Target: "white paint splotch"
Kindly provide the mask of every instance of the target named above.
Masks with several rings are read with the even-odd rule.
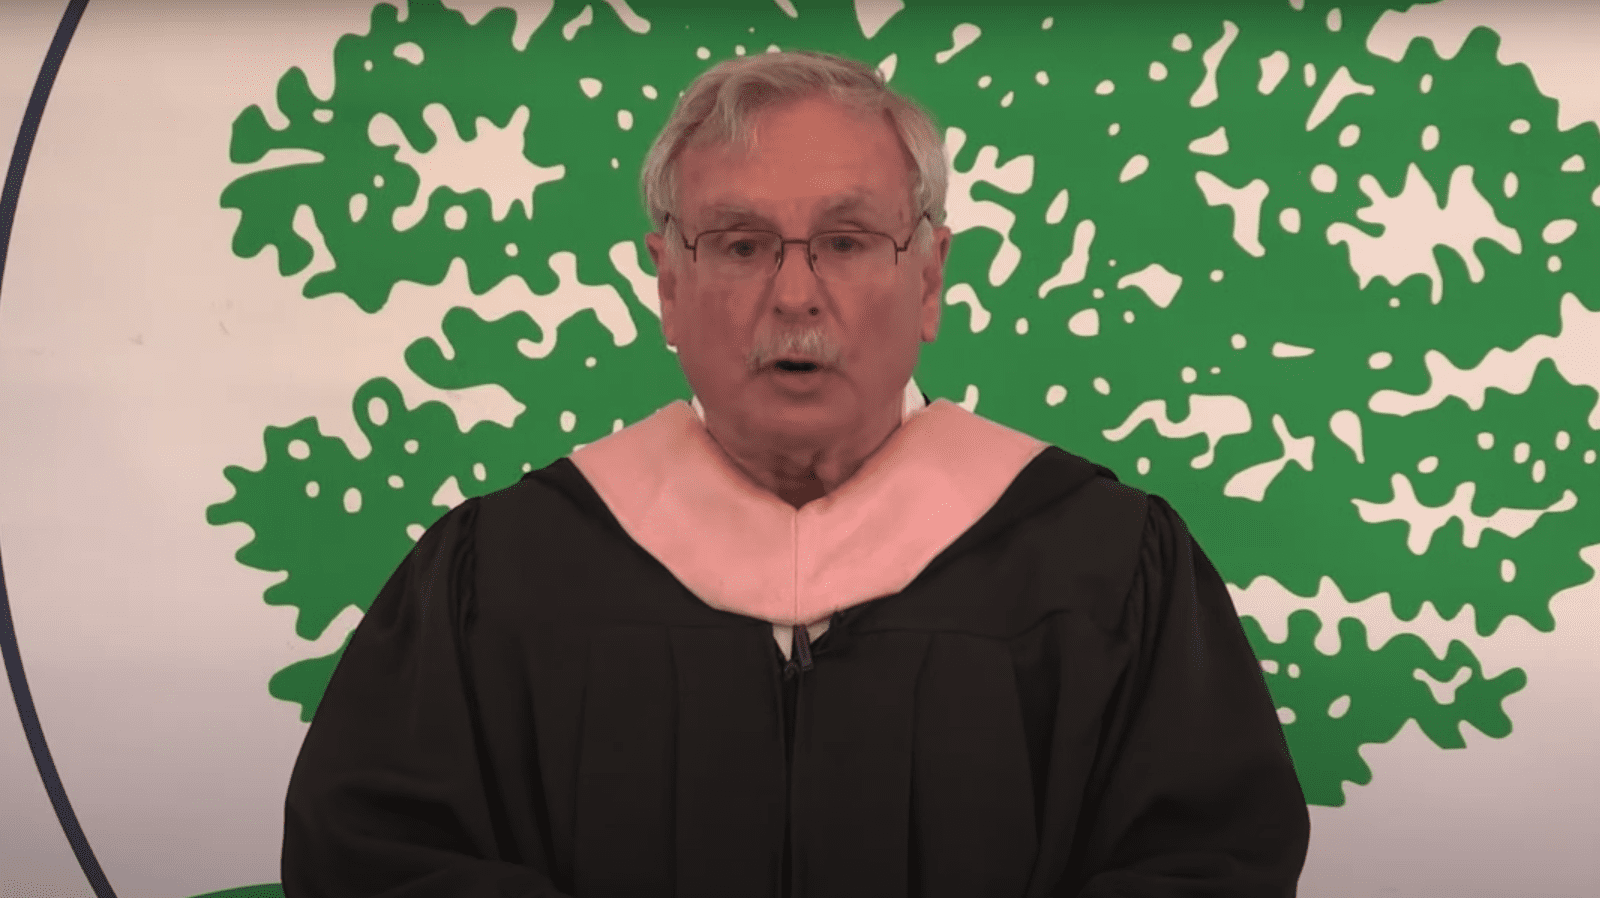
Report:
[[[1127,160],[1119,175],[1119,182],[1126,183],[1144,174],[1149,168],[1149,158],[1143,154],[1136,154]]]
[[[1345,243],[1348,247],[1351,267],[1356,271],[1362,288],[1379,275],[1395,286],[1411,276],[1421,274],[1431,281],[1431,301],[1437,305],[1443,296],[1443,280],[1433,253],[1436,246],[1448,246],[1462,258],[1472,283],[1482,282],[1485,271],[1474,250],[1475,242],[1486,238],[1519,255],[1523,247],[1518,232],[1497,220],[1492,204],[1475,189],[1472,166],[1458,166],[1452,173],[1445,205],[1441,205],[1432,186],[1414,162],[1410,164],[1402,191],[1394,197],[1387,196],[1374,176],[1362,175],[1358,185],[1372,203],[1355,213],[1362,221],[1383,226],[1381,236],[1371,236],[1348,222],[1335,222],[1325,231],[1329,244]]]
[[[1483,408],[1486,391],[1491,387],[1514,395],[1527,392],[1539,363],[1549,358],[1567,383],[1588,386],[1600,394],[1600,355],[1594,351],[1600,344],[1600,311],[1590,311],[1570,291],[1560,299],[1561,328],[1557,335],[1536,334],[1512,351],[1492,347],[1476,366],[1460,369],[1438,350],[1428,350],[1423,359],[1431,379],[1428,391],[1415,395],[1392,390],[1377,390],[1368,402],[1374,412],[1402,416],[1432,408],[1453,395],[1474,410]],[[1590,411],[1588,426],[1600,431],[1600,400]]]
[[[1273,577],[1261,575],[1242,588],[1229,583],[1229,592],[1240,615],[1256,620],[1269,642],[1282,643],[1288,638],[1288,619],[1296,610],[1311,610],[1323,623],[1312,643],[1319,652],[1328,656],[1338,655],[1344,648],[1338,628],[1339,620],[1354,618],[1362,623],[1366,632],[1366,650],[1375,651],[1400,634],[1414,635],[1424,640],[1436,657],[1445,658],[1451,641],[1459,641],[1470,647],[1481,661],[1491,640],[1476,634],[1474,607],[1468,604],[1452,618],[1443,618],[1431,600],[1425,600],[1418,615],[1410,621],[1401,619],[1393,608],[1392,595],[1386,591],[1359,598],[1349,598],[1331,576],[1320,577],[1316,593],[1309,596],[1301,596],[1289,590]],[[1485,662],[1485,675],[1492,677],[1500,673]]]
[[[1413,677],[1426,685],[1436,702],[1442,705],[1452,704],[1457,690],[1471,678],[1471,669],[1464,666],[1458,668],[1448,681],[1439,681],[1426,671],[1421,669],[1413,669]]]
[[[1086,219],[1079,222],[1074,230],[1071,252],[1062,262],[1057,273],[1040,284],[1037,295],[1042,298],[1055,289],[1080,283],[1085,279],[1091,256],[1091,250],[1096,231],[1096,225],[1092,220]]]
[[[1324,86],[1323,90],[1308,117],[1305,128],[1309,133],[1329,118],[1345,98],[1358,95],[1373,96],[1376,89],[1371,85],[1360,83],[1354,80],[1347,67],[1341,66]]]
[[[898,53],[891,53],[876,65],[876,69],[887,85],[892,79],[897,67],[898,57]]]
[[[453,116],[444,105],[435,102],[425,107],[421,116],[437,138],[433,149],[425,153],[414,150],[395,121],[385,113],[378,113],[369,121],[368,136],[375,146],[397,146],[396,160],[411,167],[419,177],[417,193],[411,204],[395,208],[391,221],[397,232],[411,229],[426,215],[430,194],[442,186],[461,194],[480,189],[489,193],[494,221],[504,220],[514,202],[521,204],[530,219],[534,213],[534,192],[539,185],[565,177],[565,165],[542,167],[525,157],[525,129],[531,116],[527,106],[519,106],[504,127],[498,127],[485,117],[476,118],[477,136],[465,141],[458,134]]]
[[[1360,417],[1356,412],[1348,409],[1340,409],[1331,414],[1328,429],[1337,439],[1351,450],[1358,464],[1365,464],[1363,426]]]
[[[1258,178],[1239,188],[1231,187],[1216,176],[1206,171],[1197,171],[1195,176],[1196,182],[1209,206],[1227,205],[1233,214],[1232,236],[1235,243],[1252,256],[1258,258],[1265,255],[1266,251],[1260,240],[1259,234],[1262,205],[1270,190],[1266,182]]]
[[[585,284],[579,280],[576,255],[569,251],[559,251],[549,256],[548,265],[558,278],[558,286],[548,294],[535,294],[519,276],[508,277],[482,297],[473,299],[472,308],[488,321],[516,311],[526,312],[539,324],[542,334],[539,341],[519,340],[518,348],[526,357],[536,359],[546,357],[556,346],[560,326],[579,311],[592,310],[600,322],[611,333],[615,347],[629,345],[638,337],[638,330],[621,295],[611,284]]]
[[[527,314],[540,326],[540,340],[518,340],[517,348],[526,358],[541,359],[555,349],[562,324],[580,311],[591,310],[612,335],[614,346],[628,345],[638,337],[637,327],[622,296],[610,284],[584,284],[577,279],[576,258],[570,251],[551,254],[548,265],[558,278],[558,286],[548,294],[535,294],[520,276],[509,276],[480,296],[470,289],[466,262],[459,258],[453,260],[442,283],[433,286],[400,280],[382,309],[370,317],[346,303],[317,303],[326,315],[368,317],[358,341],[364,355],[375,354],[390,360],[403,359],[406,348],[420,336],[436,343],[445,359],[453,359],[456,352],[441,328],[446,309],[465,306],[488,322],[519,312]],[[407,365],[384,366],[384,374],[394,381],[409,409],[428,401],[440,401],[450,409],[462,433],[486,419],[510,428],[526,408],[499,384],[485,384],[463,389],[440,389],[421,380]],[[349,410],[342,410],[336,414],[318,414],[320,428],[325,434],[343,439],[355,457],[364,459],[371,447]],[[653,294],[654,279],[647,276],[634,289]],[[345,332],[332,329],[328,333],[337,335]]]
[[[613,245],[608,252],[608,257],[615,269],[628,283],[637,301],[659,319],[660,315],[659,292],[656,277],[644,271],[640,261],[641,255],[639,242],[631,241],[622,241]]]
[[[1100,314],[1097,308],[1089,307],[1076,312],[1068,319],[1067,328],[1072,334],[1082,337],[1093,337],[1098,335],[1100,330]]]
[[[1490,27],[1498,37],[1497,61],[1505,65],[1526,64],[1540,92],[1558,100],[1557,128],[1566,131],[1586,121],[1600,123],[1600,92],[1595,89],[1596,34],[1600,32],[1600,5],[1580,2],[1522,3],[1503,0],[1448,0],[1440,2],[1413,4],[1403,12],[1388,10],[1379,17],[1367,38],[1367,48],[1374,54],[1399,62],[1412,39],[1428,38],[1441,58],[1450,60],[1459,52],[1469,33],[1476,27]]]
[[[409,62],[415,65],[421,65],[425,59],[425,53],[422,47],[414,42],[407,41],[395,46],[392,52],[395,57]]]
[[[573,41],[583,28],[593,23],[594,17],[592,5],[586,4],[578,14],[562,25],[562,34],[564,39],[569,42]],[[706,55],[700,58],[707,58],[710,52],[706,51]],[[705,47],[700,49],[705,52]]]
[[[1002,243],[990,265],[988,275],[990,286],[1005,284],[1020,262],[1022,250],[1012,241],[1011,232],[1016,220],[1016,214],[1003,205],[992,201],[975,199],[971,190],[978,182],[985,182],[1013,195],[1023,194],[1033,186],[1035,158],[1031,155],[1016,156],[1002,165],[996,165],[999,154],[998,147],[987,145],[980,148],[969,171],[962,171],[954,167],[953,161],[967,141],[966,131],[952,126],[945,131],[945,147],[949,181],[946,224],[955,235],[979,226],[989,228],[1001,237]]]
[[[1116,282],[1118,290],[1136,286],[1159,308],[1168,308],[1183,283],[1182,276],[1170,271],[1158,263],[1153,263],[1140,270],[1125,275]]]
[[[1217,71],[1228,49],[1239,34],[1239,29],[1233,22],[1225,20],[1223,24],[1223,35],[1202,53],[1204,73],[1201,83],[1190,97],[1189,106],[1197,108],[1206,106],[1218,99]]]
[[[1272,417],[1273,428],[1282,445],[1282,454],[1277,458],[1256,464],[1236,472],[1223,486],[1223,494],[1231,498],[1240,498],[1256,502],[1264,501],[1268,489],[1273,481],[1291,461],[1307,472],[1313,470],[1313,457],[1316,440],[1314,436],[1295,437],[1290,432],[1284,417],[1275,413]]]
[[[935,59],[938,64],[942,64],[946,62],[962,50],[974,43],[981,36],[982,30],[977,26],[970,23],[962,23],[952,28],[952,48],[935,53]]]
[[[477,25],[490,10],[506,6],[512,9],[517,18],[512,37],[513,47],[520,52],[525,49],[531,36],[547,18],[554,5],[553,0],[444,0],[443,5],[462,13],[468,25]]]
[[[1201,155],[1218,156],[1227,153],[1229,149],[1229,144],[1225,127],[1220,126],[1209,134],[1195,139],[1189,143],[1188,148],[1191,152]]]
[[[1278,50],[1259,60],[1260,75],[1257,86],[1258,92],[1264,95],[1270,95],[1277,87],[1288,73],[1290,66],[1290,59],[1286,52]]]
[[[621,23],[632,32],[636,34],[648,34],[651,29],[651,23],[632,9],[627,0],[604,0]]]
[[[854,0],[855,15],[862,34],[866,39],[871,40],[892,17],[905,8],[904,0]]]
[[[1484,530],[1494,530],[1514,539],[1531,529],[1544,514],[1564,512],[1577,506],[1577,495],[1571,490],[1564,490],[1561,498],[1543,508],[1501,508],[1486,517],[1471,511],[1477,483],[1470,481],[1459,482],[1450,500],[1438,507],[1426,506],[1418,500],[1408,475],[1397,472],[1390,479],[1393,497],[1385,503],[1351,498],[1362,519],[1370,524],[1401,520],[1408,525],[1407,548],[1417,556],[1426,553],[1435,533],[1453,519],[1461,520],[1463,547],[1477,548]]]
[[[1578,224],[1575,220],[1562,218],[1553,220],[1547,224],[1541,232],[1541,238],[1546,244],[1555,245],[1563,242],[1575,234],[1578,229]]]
[[[958,283],[946,290],[945,303],[950,306],[967,305],[970,311],[970,329],[972,333],[982,332],[990,323],[992,315],[983,305],[975,290],[968,283]]]
[[[1326,163],[1318,163],[1313,167],[1310,178],[1313,188],[1323,193],[1330,193],[1337,189],[1338,179],[1337,171]]]
[[[1069,193],[1064,187],[1055,196],[1047,209],[1045,216],[1046,223],[1052,225],[1060,223],[1064,218],[1068,209],[1069,201]]]
[[[1190,394],[1190,415],[1180,423],[1169,420],[1166,399],[1147,400],[1136,407],[1123,422],[1115,428],[1102,431],[1102,435],[1110,441],[1121,442],[1145,421],[1150,421],[1161,436],[1170,439],[1185,439],[1197,434],[1205,434],[1209,440],[1205,452],[1191,460],[1191,467],[1197,470],[1207,468],[1214,462],[1216,445],[1227,436],[1248,433],[1252,426],[1249,405],[1238,396]]]

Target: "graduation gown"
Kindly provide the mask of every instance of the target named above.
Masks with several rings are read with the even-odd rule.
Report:
[[[737,474],[689,404],[678,402],[495,493],[464,501],[428,529],[376,598],[341,657],[296,759],[287,795],[281,873],[286,898],[634,896],[882,898],[1292,896],[1307,851],[1309,816],[1274,708],[1223,581],[1167,501],[1121,484],[1110,470],[940,400],[925,408],[919,393],[892,437],[838,490],[797,510]]]

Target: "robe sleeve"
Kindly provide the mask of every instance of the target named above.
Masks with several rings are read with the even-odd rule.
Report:
[[[1242,898],[1293,896],[1309,844],[1309,815],[1289,751],[1260,667],[1244,633],[1224,582],[1169,504],[1151,494],[1140,558],[1125,611],[1129,635],[1136,646],[1123,693],[1111,710],[1102,755],[1108,765],[1088,812],[1089,874],[1079,898],[1167,898],[1207,896]]]
[[[352,635],[316,711],[291,774],[286,799],[281,871],[285,898],[554,898],[560,894],[537,867],[501,859],[510,840],[500,803],[505,799],[491,788],[483,732],[463,654],[463,622],[472,602],[473,536],[477,500],[469,499],[435,523],[391,576]]]

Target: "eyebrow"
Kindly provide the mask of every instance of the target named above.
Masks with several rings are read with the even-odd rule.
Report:
[[[863,194],[851,194],[835,199],[822,209],[821,216],[822,220],[848,218],[849,222],[864,227],[875,227],[871,220],[881,217],[881,213],[874,209],[870,196]],[[705,227],[710,228],[753,222],[769,226],[776,230],[778,226],[771,218],[751,208],[733,202],[723,202],[709,205],[703,213]],[[864,217],[858,213],[869,213]]]

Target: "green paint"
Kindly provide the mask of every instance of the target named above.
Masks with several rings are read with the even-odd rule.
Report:
[[[280,884],[276,883],[265,884],[241,887],[195,896],[192,898],[284,898],[284,893]]]
[[[1241,620],[1261,659],[1279,662],[1276,670],[1265,675],[1276,702],[1295,711],[1294,720],[1283,727],[1309,804],[1338,806],[1344,804],[1341,780],[1361,784],[1371,782],[1372,772],[1351,745],[1389,741],[1412,718],[1435,744],[1445,748],[1465,747],[1459,726],[1465,721],[1491,737],[1502,738],[1511,733],[1511,723],[1500,707],[1501,700],[1527,683],[1522,669],[1512,668],[1487,681],[1477,660],[1463,643],[1453,641],[1443,659],[1436,658],[1423,640],[1410,634],[1397,635],[1376,651],[1367,650],[1365,626],[1353,617],[1339,621],[1340,651],[1332,656],[1322,654],[1311,643],[1323,626],[1313,611],[1301,610],[1290,615],[1288,639],[1277,645],[1266,640],[1257,621],[1246,616]],[[1449,682],[1463,667],[1471,672],[1449,704],[1438,704],[1428,686],[1415,675],[1420,670],[1440,682]],[[1335,710],[1334,701],[1348,697],[1345,710]]]
[[[465,307],[444,315],[451,359],[429,338],[411,344],[404,363],[441,389],[498,383],[528,407],[509,428],[486,421],[462,434],[446,407],[430,401],[408,411],[389,379],[371,379],[352,401],[373,453],[359,461],[309,419],[265,430],[266,466],[225,470],[237,495],[207,510],[210,523],[247,522],[256,536],[237,555],[243,565],[289,573],[264,599],[298,608],[297,636],[314,640],[346,606],[365,607],[411,545],[407,525],[429,525],[445,510],[430,499],[450,476],[467,496],[486,493],[689,392],[655,320],[607,258],[611,247],[631,240],[648,273],[636,174],[678,91],[737,45],[818,48],[874,63],[897,54],[893,83],[967,138],[951,162],[967,173],[988,145],[996,166],[1031,155],[1032,180],[1017,193],[980,181],[971,197],[1008,209],[1021,262],[999,285],[989,283],[1001,233],[981,226],[955,236],[945,285],[969,284],[992,317],[978,332],[968,309],[951,306],[916,375],[925,392],[958,400],[976,385],[982,414],[1113,468],[1123,481],[1173,501],[1231,584],[1269,575],[1300,596],[1329,576],[1352,601],[1387,591],[1402,621],[1431,601],[1447,618],[1470,606],[1479,636],[1492,636],[1510,616],[1551,631],[1550,597],[1592,575],[1576,554],[1600,528],[1594,509],[1590,388],[1571,385],[1546,361],[1522,395],[1491,389],[1477,411],[1456,398],[1403,417],[1368,408],[1374,392],[1426,393],[1430,352],[1470,369],[1489,351],[1560,331],[1559,297],[1597,282],[1595,186],[1600,140],[1594,125],[1557,132],[1555,102],[1539,94],[1526,68],[1498,64],[1496,35],[1480,28],[1449,61],[1418,40],[1398,64],[1367,52],[1364,39],[1385,5],[1344,5],[1338,33],[1325,27],[1327,7],[1247,2],[1163,5],[1157,18],[1096,2],[1001,6],[916,2],[864,40],[849,1],[800,2],[796,20],[771,3],[634,4],[649,33],[630,32],[608,5],[560,0],[522,53],[511,47],[513,15],[498,9],[473,26],[436,2],[414,0],[405,23],[388,4],[375,7],[369,34],[341,36],[334,50],[337,88],[326,104],[312,96],[299,69],[281,79],[278,101],[291,126],[273,132],[256,106],[235,120],[230,158],[249,163],[275,148],[315,149],[326,161],[250,173],[227,186],[221,203],[242,213],[233,248],[243,258],[274,245],[283,275],[304,271],[312,251],[290,228],[297,206],[312,208],[335,264],[306,283],[305,296],[377,311],[400,280],[439,284],[454,257],[464,259],[476,294],[516,274],[541,296],[557,289],[550,254],[575,252],[580,282],[614,287],[639,330],[621,347],[588,311],[566,319],[548,357],[527,359],[515,344],[544,336],[521,312],[489,323]],[[1461,722],[1498,739],[1512,732],[1501,703],[1527,679],[1517,668],[1485,681],[1478,658],[1459,641],[1440,660],[1413,634],[1369,650],[1361,623],[1343,620],[1339,653],[1326,657],[1312,643],[1321,619],[1299,610],[1281,644],[1243,617],[1278,704],[1295,713],[1285,729],[1309,803],[1341,806],[1344,782],[1371,781],[1358,747],[1389,740],[1411,719],[1441,748],[1461,748]],[[1519,232],[1521,253],[1482,239],[1473,248],[1488,274],[1475,284],[1455,250],[1435,246],[1443,299],[1423,275],[1361,284],[1348,245],[1327,239],[1336,222],[1378,236],[1358,176],[1370,172],[1387,197],[1399,194],[1413,163],[1444,204],[1452,175],[1463,165],[1500,223]],[[440,102],[468,140],[480,115],[501,126],[529,105],[526,157],[566,175],[537,189],[532,218],[519,206],[495,222],[486,191],[434,190],[421,224],[400,234],[388,216],[412,201],[419,175],[366,137],[370,118],[388,113],[419,152],[435,142],[421,111]],[[1466,549],[1459,518],[1438,529],[1420,555],[1408,548],[1408,524],[1364,522],[1356,502],[1388,503],[1401,473],[1428,507],[1445,505],[1463,480],[1477,484],[1472,512],[1545,508],[1573,490],[1577,507],[1548,514],[1516,539],[1491,530]],[[1208,437],[1167,438],[1143,423],[1118,441],[1108,437],[1146,400],[1165,400],[1170,421],[1186,419],[1192,395],[1239,397],[1249,409],[1249,431],[1219,440],[1212,463],[1197,467]],[[1257,258],[1233,240],[1234,212],[1202,196],[1199,170],[1234,188],[1265,181]],[[1258,502],[1223,490],[1237,472],[1284,455],[1275,415],[1293,438],[1316,437],[1312,466],[1287,462]],[[338,653],[281,670],[268,689],[312,716]],[[1091,263],[1082,281],[1038,294],[1072,250],[1074,229],[1095,221]],[[1317,129],[1305,129],[1310,108],[1340,66],[1375,93],[1347,97]],[[1116,281],[1155,262],[1184,279],[1168,309]],[[1226,20],[1239,30],[1217,69],[1215,103],[1190,104]],[[1340,409],[1360,415],[1363,462],[1328,429]],[[942,65],[934,61],[960,23],[979,25],[983,36]],[[1263,96],[1260,59],[1281,49],[1291,57],[1287,76]],[[1578,221],[1577,235],[1552,251],[1538,235],[1552,218]],[[1189,142],[1225,127],[1230,149],[1218,157],[1190,152]],[[1451,702],[1438,703],[1416,671],[1446,682],[1469,670]],[[1086,308],[1100,309],[1098,336],[1075,336],[1065,322]],[[1521,441],[1547,466],[1538,483],[1510,449]],[[1323,194],[1309,180],[1318,162],[1335,166],[1339,185]],[[595,19],[568,42],[560,28],[589,4]],[[394,57],[392,47],[413,40],[426,51],[421,67]],[[1045,212],[1061,188],[1071,195],[1065,220],[1048,225]],[[1135,152],[1151,159],[1147,172],[1122,184],[1118,175]],[[365,217],[352,225],[347,200],[360,191],[371,197]],[[1304,357],[1274,358],[1275,341],[1316,350]],[[363,495],[360,512],[346,513],[341,498],[353,486]],[[1285,206],[1300,210],[1297,234],[1277,223]],[[382,426],[366,417],[373,396],[390,410]],[[446,208],[465,207],[467,227],[446,227]],[[605,83],[595,100],[577,89],[579,76]],[[1591,170],[1563,173],[1561,162],[1579,152]],[[1430,123],[1443,139],[1426,153],[1418,141]],[[1357,123],[1361,139],[1343,148],[1338,133]],[[1500,187],[1507,171],[1521,182],[1512,199]],[[1066,387],[1066,401],[1047,405],[1049,386]],[[618,128],[617,108],[633,112],[632,130]],[[1377,370],[1367,360],[1381,350],[1395,361]],[[303,461],[287,451],[297,438],[311,449]],[[1478,432],[1496,435],[1492,451],[1477,447]],[[1350,696],[1348,712],[1328,714],[1339,696]],[[1164,81],[1147,74],[1156,59],[1168,68]],[[1506,127],[1516,117],[1532,123],[1526,135]]]

